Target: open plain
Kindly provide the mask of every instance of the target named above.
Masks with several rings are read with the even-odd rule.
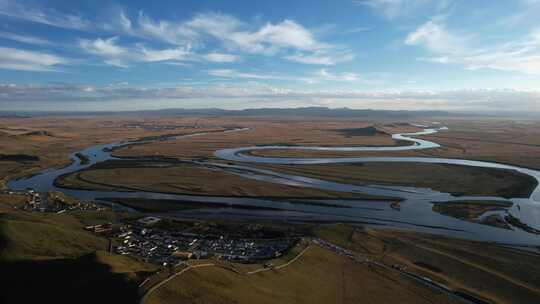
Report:
[[[248,146],[405,146],[411,143],[393,140],[391,134],[421,131],[415,123],[429,124],[433,120],[450,128],[421,138],[440,143],[440,148],[394,152],[328,152],[278,149],[251,151],[250,155],[280,157],[408,156],[429,156],[492,161],[534,168],[540,166],[535,156],[540,150],[537,122],[485,119],[423,118],[419,120],[373,121],[368,118],[355,120],[206,117],[142,117],[125,115],[117,117],[3,118],[0,123],[2,153],[0,175],[5,189],[13,178],[34,175],[46,168],[61,168],[77,162],[86,167],[60,176],[54,181],[55,189],[48,197],[58,197],[62,191],[76,196],[62,199],[77,205],[77,193],[97,191],[106,207],[89,210],[80,207],[54,210],[64,214],[50,214],[28,204],[35,194],[7,189],[0,197],[0,237],[2,268],[12,272],[22,268],[36,271],[35,279],[28,283],[47,295],[50,287],[46,284],[39,285],[47,272],[57,268],[57,281],[74,275],[70,269],[100,269],[72,282],[74,293],[84,284],[116,288],[120,303],[131,303],[142,298],[147,303],[167,303],[181,300],[187,303],[273,303],[277,297],[281,303],[330,303],[386,302],[398,298],[404,303],[459,303],[473,298],[478,303],[533,303],[540,298],[536,245],[525,244],[525,250],[496,243],[490,244],[443,235],[453,229],[491,229],[488,233],[507,233],[534,234],[536,230],[513,215],[517,207],[507,199],[527,199],[538,184],[531,176],[511,170],[453,165],[384,162],[304,165],[250,164],[262,172],[242,170],[245,163],[226,161],[215,156],[215,150]],[[150,257],[117,255],[103,252],[110,238],[120,243],[122,232],[109,236],[90,233],[82,228],[110,223],[121,226],[137,225],[136,220],[149,215],[167,219],[168,224],[153,228],[161,233],[185,233],[189,235],[238,238],[237,232],[252,230],[271,235],[276,221],[281,221],[279,236],[300,238],[302,246],[293,248],[283,256],[247,263],[225,260],[219,255],[179,264],[178,274],[166,281],[167,267],[154,263]],[[318,186],[320,180],[352,186],[405,187],[409,189],[427,189],[466,199],[449,202],[423,200],[419,203],[399,197],[399,191],[388,195],[375,195],[341,188],[331,189]],[[430,222],[416,227],[399,225],[417,218],[401,218],[411,203],[422,205],[421,213],[430,211],[429,217],[444,220],[444,230]],[[94,155],[74,154],[89,146],[125,141],[131,142],[111,150],[114,159],[94,162]],[[13,291],[3,295],[6,300],[14,299],[21,290],[25,277],[13,276],[2,283]],[[232,212],[240,216],[264,214],[260,217],[227,219],[220,212]],[[304,178],[295,182],[272,175],[265,170]],[[111,202],[131,209],[119,213]],[[295,222],[300,213],[311,217]],[[87,302],[102,300],[98,294]],[[434,234],[422,232],[427,226]],[[263,198],[264,204],[251,202]]]

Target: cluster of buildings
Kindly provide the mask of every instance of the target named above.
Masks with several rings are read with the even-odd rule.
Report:
[[[265,238],[243,237],[237,234],[232,234],[217,230],[200,233],[180,232],[160,227],[159,222],[163,219],[153,216],[147,216],[129,224],[123,223],[121,225],[109,223],[86,226],[85,230],[104,235],[110,239],[110,251],[114,251],[118,254],[135,256],[149,262],[162,265],[175,265],[187,259],[196,259],[213,257],[217,259],[248,263],[271,259],[281,256],[298,242],[299,238],[291,237]],[[10,194],[24,195],[26,200],[23,206],[16,208],[24,211],[37,212],[63,213],[68,211],[81,210],[103,210],[107,208],[91,202],[67,202],[64,198],[53,193],[40,193],[29,189],[21,192],[11,192]]]
[[[25,211],[34,212],[40,212],[63,213],[68,211],[83,210],[105,210],[106,208],[91,202],[67,202],[64,198],[53,193],[40,193],[30,189],[21,192],[9,191],[6,194],[13,194],[24,195],[26,199],[23,205],[17,208]]]
[[[176,264],[187,259],[195,259],[213,257],[220,259],[247,263],[279,257],[296,243],[298,239],[283,238],[279,239],[253,239],[231,238],[226,235],[216,235],[196,234],[184,232],[172,232],[152,227],[160,220],[155,217],[147,217],[138,221],[130,227],[120,232],[115,236],[120,245],[115,249],[118,254],[127,255],[132,255],[153,263],[164,265]]]

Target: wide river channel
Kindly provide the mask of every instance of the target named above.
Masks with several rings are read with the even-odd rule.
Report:
[[[58,191],[83,200],[95,200],[99,198],[143,198],[226,204],[231,207],[196,209],[171,212],[166,215],[184,218],[201,218],[258,219],[294,222],[345,222],[433,233],[498,243],[533,251],[540,252],[540,195],[540,171],[509,165],[490,162],[457,159],[418,157],[348,157],[314,158],[265,157],[250,155],[249,151],[282,149],[330,151],[358,151],[383,152],[438,148],[439,144],[415,137],[445,131],[446,127],[432,127],[417,125],[425,128],[422,132],[397,134],[391,135],[395,140],[406,141],[412,145],[374,147],[368,146],[335,147],[321,146],[253,146],[219,150],[215,152],[215,157],[235,163],[197,162],[192,163],[213,170],[221,170],[246,178],[300,187],[401,198],[398,209],[389,202],[343,199],[281,199],[277,200],[247,197],[207,196],[187,195],[153,192],[99,191],[58,188],[53,181],[60,176],[85,169],[95,164],[109,160],[122,160],[113,156],[111,151],[130,145],[151,143],[157,140],[189,140],[190,137],[208,135],[204,132],[150,140],[138,140],[93,146],[69,155],[72,161],[68,167],[48,169],[29,177],[9,181],[8,188],[15,190],[33,189],[40,192]],[[249,166],[254,163],[299,165],[306,164],[349,164],[366,162],[401,162],[447,164],[513,170],[533,177],[538,183],[529,198],[513,198],[509,199],[497,197],[463,196],[456,197],[450,194],[424,188],[377,185],[354,185],[277,172]],[[433,212],[432,202],[467,201],[472,200],[494,200],[511,202],[513,206],[506,210],[494,211],[484,215],[498,214],[502,217],[510,215],[520,221],[521,225],[511,225],[507,228],[500,228],[463,220]],[[75,153],[85,154],[89,161],[83,165]],[[221,136],[231,132],[251,131],[247,128],[225,130]]]

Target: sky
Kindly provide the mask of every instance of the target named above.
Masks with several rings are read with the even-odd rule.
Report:
[[[93,0],[63,1],[0,0],[0,111],[108,111],[174,108],[218,108],[229,109],[321,106],[329,108],[480,111],[540,111],[540,0],[383,0],[205,1],[145,1],[139,0],[97,1]]]

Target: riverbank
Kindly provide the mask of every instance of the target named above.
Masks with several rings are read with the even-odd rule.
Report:
[[[239,197],[268,199],[277,198],[296,198],[317,199],[332,198],[377,200],[392,199],[385,197],[378,197],[366,194],[331,191],[294,186],[282,185],[274,183],[244,178],[230,173],[209,168],[202,165],[189,162],[182,162],[170,159],[161,161],[153,160],[142,160],[131,159],[119,161],[110,161],[99,163],[85,170],[62,176],[55,180],[55,186],[71,189],[77,189],[111,191],[132,191],[155,192],[174,194]]]
[[[340,164],[302,165],[283,165],[257,164],[257,167],[285,173],[333,181],[341,183],[360,185],[372,184],[381,185],[429,188],[441,192],[449,193],[455,196],[496,196],[506,198],[528,198],[538,184],[535,178],[512,170],[463,166],[446,164],[408,163],[388,163],[382,162]]]

